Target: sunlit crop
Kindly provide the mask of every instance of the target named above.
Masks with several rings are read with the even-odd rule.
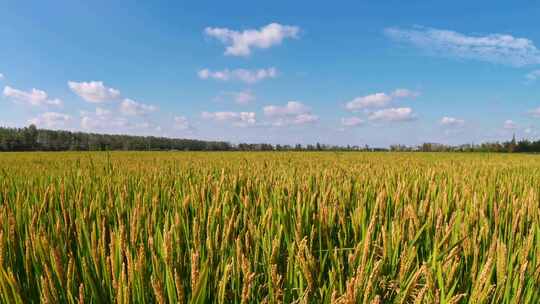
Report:
[[[309,153],[301,152],[247,153],[227,152],[205,153],[142,152],[138,153],[0,153],[0,303],[260,303],[540,303],[540,158],[535,155],[355,153]]]

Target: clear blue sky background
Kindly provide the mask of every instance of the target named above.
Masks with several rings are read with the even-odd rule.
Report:
[[[394,144],[418,144],[425,141],[455,144],[508,139],[513,135],[535,139],[539,137],[540,111],[540,5],[532,1],[373,1],[366,2],[263,1],[137,1],[8,1],[0,2],[0,89],[0,126],[24,126],[32,122],[46,128],[228,140],[233,142],[314,143],[384,146]],[[249,44],[250,54],[245,56],[225,55],[226,48],[233,43],[205,33],[205,28],[223,28],[238,32],[252,30],[257,39],[266,39],[262,28],[272,23],[295,28],[295,34],[281,33],[281,41],[261,47]],[[69,81],[80,83],[101,82],[104,89],[116,89],[121,93],[92,102],[68,85]],[[277,70],[275,75],[250,83],[237,79],[235,70],[244,69],[250,72]],[[229,71],[228,80],[212,79],[215,71]],[[384,93],[389,100],[371,103],[376,93]],[[406,97],[395,97],[395,89],[407,89]],[[33,88],[45,92],[48,98],[31,92]],[[210,77],[201,77],[200,70],[210,71]]]

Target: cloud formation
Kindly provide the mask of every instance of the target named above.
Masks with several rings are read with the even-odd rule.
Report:
[[[503,128],[509,130],[517,129],[518,126],[517,125],[514,121],[510,120],[506,120],[503,124]]]
[[[100,103],[104,102],[118,99],[120,96],[120,91],[116,89],[105,86],[103,82],[101,81],[80,82],[68,81],[68,85],[71,90],[76,94],[86,101],[92,103]]]
[[[245,91],[235,92],[231,92],[231,96],[232,95],[235,102],[236,103],[240,105],[246,105],[256,100],[255,96],[252,91],[247,90],[243,90]]]
[[[250,89],[246,89],[241,91],[236,91],[222,92],[217,96],[213,100],[217,102],[222,102],[225,100],[231,100],[235,103],[239,105],[246,105],[250,104],[256,100],[256,96]]]
[[[33,106],[40,106],[47,105],[60,106],[64,103],[59,99],[49,99],[48,94],[44,91],[34,88],[30,91],[24,91],[13,88],[9,86],[6,86],[3,91],[3,95],[7,97],[16,102],[18,102]]]
[[[530,83],[534,82],[540,78],[540,68],[539,70],[535,70],[528,73],[525,77],[528,83]]]
[[[367,96],[357,97],[350,101],[346,105],[346,109],[350,111],[354,111],[367,108],[383,107],[388,105],[392,99],[392,97],[384,93],[375,93]]]
[[[302,114],[308,113],[310,109],[302,103],[297,101],[290,101],[283,106],[274,106],[276,105],[265,106],[263,109],[265,115],[270,117],[279,116],[297,115]]]
[[[267,117],[272,119],[271,125],[276,126],[299,125],[317,122],[320,118],[318,116],[311,113],[311,109],[300,102],[296,101],[288,101],[284,106],[270,105],[263,108],[264,115]]]
[[[352,111],[356,111],[364,109],[375,108],[381,108],[389,105],[392,100],[397,99],[414,98],[421,95],[417,92],[406,89],[396,89],[395,91],[389,94],[383,92],[354,98],[352,101],[347,102],[345,106],[347,110]]]
[[[540,118],[540,107],[534,109],[530,111],[529,110],[529,115],[530,113],[533,117]]]
[[[419,94],[421,93],[407,89],[402,88],[398,88],[390,95],[395,98],[403,98],[401,99],[410,98],[415,98],[421,95]]]
[[[125,98],[121,103],[120,106],[120,111],[123,115],[134,116],[141,116],[157,110],[157,107],[137,102],[133,100]]]
[[[318,116],[310,113],[304,113],[294,116],[292,119],[288,120],[278,120],[278,121],[275,125],[279,126],[288,124],[299,125],[318,122],[319,118]]]
[[[81,111],[81,127],[86,130],[107,130],[112,129],[118,131],[118,129],[129,127],[130,123],[126,118],[115,115],[109,110],[103,108],[97,107],[95,112],[91,112]]]
[[[451,127],[457,127],[461,126],[465,124],[465,122],[463,119],[453,118],[455,117],[450,117],[444,116],[446,117],[441,118],[440,123],[441,125]]]
[[[371,121],[375,121],[398,122],[411,121],[417,119],[413,112],[411,108],[407,107],[401,107],[399,108],[391,108],[380,110],[373,112],[368,115],[368,119]]]
[[[282,25],[278,23],[272,23],[258,29],[250,29],[242,31],[237,31],[226,28],[217,28],[209,27],[205,28],[204,32],[207,36],[215,38],[221,42],[226,46],[224,55],[239,56],[249,56],[251,53],[253,48],[266,49],[279,44],[286,38],[297,38],[300,31],[300,28],[296,26]]]
[[[211,120],[219,122],[225,122],[232,123],[232,125],[239,127],[244,127],[251,126],[255,125],[257,121],[256,118],[256,114],[253,112],[230,112],[227,111],[223,112],[202,112],[201,117],[204,119]]]
[[[435,55],[440,55],[448,57],[454,57],[507,65],[519,67],[529,65],[540,64],[540,50],[536,47],[532,41],[526,38],[519,38],[511,35],[498,33],[485,35],[468,35],[449,30],[438,29],[422,27],[416,27],[411,29],[397,28],[389,28],[385,29],[384,33],[393,40],[406,43],[418,48],[426,50]]]
[[[342,118],[341,121],[341,125],[345,127],[353,127],[360,126],[364,124],[364,120],[358,117],[354,117],[354,116],[352,117]]]
[[[174,119],[174,128],[180,130],[184,131],[187,130],[191,130],[192,128],[191,124],[185,116],[175,116]]]
[[[240,81],[249,84],[253,84],[262,80],[267,79],[273,78],[277,77],[277,70],[273,67],[265,69],[250,70],[244,69],[237,69],[231,70],[227,69],[219,71],[214,71],[207,69],[203,69],[198,72],[198,77],[205,80],[208,79],[212,79],[222,81]]]
[[[28,120],[28,123],[33,124],[39,127],[52,128],[61,128],[65,127],[68,122],[72,119],[70,115],[54,112],[46,112],[32,119]]]

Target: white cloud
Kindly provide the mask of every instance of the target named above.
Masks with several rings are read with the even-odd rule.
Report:
[[[79,82],[69,81],[68,85],[71,90],[86,101],[92,103],[101,103],[107,101],[118,99],[120,96],[120,91],[116,89],[107,87],[101,81]]]
[[[81,111],[81,128],[88,130],[113,131],[117,132],[119,129],[128,128],[131,124],[126,118],[113,115],[113,112],[105,108],[97,107],[95,111],[91,112]]]
[[[525,76],[527,81],[527,82],[531,83],[536,81],[536,80],[540,78],[540,70],[536,70],[532,71]]]
[[[162,130],[161,126],[145,121],[146,122],[142,122],[134,124],[133,127],[136,129],[145,131],[145,134],[156,134],[152,132],[161,132]]]
[[[319,119],[320,118],[316,115],[315,115],[308,113],[303,113],[305,114],[300,114],[294,117],[291,121],[292,124],[304,124],[317,122]]]
[[[35,118],[29,120],[28,123],[33,124],[40,127],[51,128],[58,128],[65,127],[66,123],[71,120],[71,116],[66,114],[54,112],[47,112],[42,114]]]
[[[5,75],[1,73],[0,74],[0,80],[1,80],[5,79]]]
[[[148,114],[148,113],[156,111],[158,109],[154,106],[141,103],[135,101],[130,99],[125,99],[121,102],[120,107],[120,112],[125,115],[135,116],[139,116]]]
[[[272,23],[263,27],[258,30],[254,29],[250,29],[242,31],[237,31],[226,28],[217,28],[207,27],[204,32],[207,36],[215,38],[221,42],[226,46],[225,55],[238,56],[247,56],[251,54],[252,48],[266,49],[272,46],[281,44],[285,38],[297,38],[300,31],[299,27],[295,26],[283,25],[276,23]]]
[[[102,125],[98,120],[97,120],[90,118],[92,117],[87,116],[83,116],[81,119],[81,127],[84,129],[90,130],[91,129],[96,129],[103,126]]]
[[[239,105],[247,105],[255,101],[256,97],[254,93],[251,90],[247,89],[245,90],[233,92],[222,92],[217,96],[213,100],[217,102],[222,102],[229,99],[233,101],[235,103]]]
[[[111,111],[110,110],[99,107],[97,107],[95,111],[95,114],[100,117],[103,117],[111,115]]]
[[[354,127],[362,125],[364,122],[365,121],[358,117],[350,117],[346,118],[342,118],[341,121],[342,126],[347,127]]]
[[[124,128],[129,126],[130,124],[128,120],[124,118],[118,117],[112,117],[92,115],[83,115],[81,118],[81,128],[88,130],[118,130],[118,128]]]
[[[100,124],[95,120],[88,116],[83,116],[81,119],[81,127],[88,130],[97,128]]]
[[[33,88],[32,90],[28,92],[16,89],[9,86],[6,86],[3,91],[3,95],[17,102],[21,102],[29,105],[36,106],[49,105],[60,106],[63,104],[61,100],[57,99],[49,99],[47,93],[44,91]]]
[[[276,126],[299,125],[317,122],[320,118],[318,116],[311,113],[311,109],[300,102],[296,101],[290,101],[283,106],[270,105],[263,108],[264,115],[275,120],[271,121],[271,125]]]
[[[203,79],[207,79],[211,78],[219,80],[226,81],[230,80],[232,72],[227,69],[228,70],[220,71],[212,71],[208,69],[203,69],[199,71],[198,70],[198,74],[199,78]]]
[[[357,111],[362,109],[375,108],[381,108],[389,105],[392,100],[396,99],[415,98],[420,95],[418,92],[412,91],[408,89],[396,89],[395,91],[389,94],[382,92],[364,96],[354,98],[352,101],[347,102],[345,106],[347,110],[352,111]]]
[[[505,34],[490,34],[482,36],[478,35],[473,36],[464,34],[449,30],[445,30],[430,28],[418,27],[412,29],[390,28],[385,29],[385,34],[394,40],[408,43],[416,47],[430,51],[436,55],[469,59],[514,66],[520,66],[540,64],[540,51],[531,40],[524,38],[520,38]]]
[[[109,110],[104,108],[98,107],[96,107],[95,111],[91,112],[85,111],[80,111],[80,115],[83,116],[94,116],[102,118],[102,119],[111,118],[112,114],[113,113]]]
[[[188,130],[192,129],[192,127],[188,120],[185,116],[175,116],[174,119],[174,127],[179,130]]]
[[[367,108],[379,107],[383,107],[389,104],[392,99],[392,97],[384,93],[377,93],[361,97],[357,97],[350,101],[346,105],[346,109],[350,111],[354,111]]]
[[[308,113],[303,113],[305,114],[294,115],[296,116],[280,117],[276,118],[271,121],[264,124],[265,125],[269,125],[275,127],[284,127],[294,125],[303,125],[308,124],[315,123],[319,121],[319,117],[316,115]]]
[[[253,112],[202,112],[201,116],[204,119],[212,120],[220,122],[227,122],[231,123],[235,126],[242,127],[251,126],[256,124],[256,114]]]
[[[458,127],[464,125],[465,123],[466,122],[462,119],[460,119],[452,117],[448,117],[444,116],[440,121],[440,124],[444,126],[454,127]]]
[[[513,129],[517,129],[517,125],[514,121],[510,120],[506,120],[503,125],[503,128],[506,129],[512,130]]]
[[[537,108],[530,111],[528,112],[533,116],[539,118],[540,118],[540,107]]]
[[[412,109],[408,107],[402,107],[400,108],[391,108],[380,110],[374,112],[369,114],[368,119],[371,121],[388,121],[392,122],[411,121],[417,118],[413,113]]]
[[[153,135],[161,135],[161,128],[160,126],[148,121],[143,118],[142,120],[137,116],[130,115],[130,117],[122,116],[118,114],[126,114],[121,112],[114,112],[105,108],[97,107],[94,111],[90,112],[84,111],[79,112],[81,116],[80,123],[81,128],[93,132],[101,132],[119,134]],[[138,109],[128,113],[138,113]]]
[[[202,79],[211,79],[223,81],[241,81],[249,84],[253,84],[262,80],[277,77],[277,70],[273,67],[265,69],[250,70],[244,69],[237,69],[231,70],[227,69],[220,71],[212,71],[208,69],[203,69],[198,72],[198,77]]]
[[[254,94],[250,91],[248,90],[243,90],[245,91],[235,92],[231,92],[232,95],[234,100],[237,104],[244,105],[246,105],[256,100],[256,98]]]
[[[263,109],[265,115],[270,117],[275,116],[299,115],[307,113],[311,110],[306,106],[300,102],[296,101],[290,101],[284,106],[274,106],[276,105],[265,106]]]
[[[415,98],[419,96],[421,94],[418,92],[416,92],[408,89],[398,88],[392,94],[393,97],[398,98]]]

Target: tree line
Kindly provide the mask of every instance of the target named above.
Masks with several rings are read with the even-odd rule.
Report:
[[[40,129],[33,125],[23,128],[0,128],[0,151],[101,151],[124,150],[142,151],[149,150],[180,150],[203,151],[222,151],[231,150],[232,146],[228,142],[214,141],[206,141],[190,139],[178,139],[161,137],[147,136],[115,135]]]
[[[454,146],[435,143],[424,143],[417,147],[412,147],[397,145],[390,146],[389,151],[410,151],[433,152],[484,152],[507,153],[540,153],[540,140],[534,141],[526,139],[516,140],[515,134],[511,140],[502,142],[488,142],[477,144],[465,144]]]
[[[135,151],[165,151],[169,150],[188,151],[410,151],[433,152],[475,152],[536,153],[540,152],[540,140],[532,141],[525,139],[517,141],[514,136],[511,140],[504,142],[496,142],[476,144],[467,144],[456,146],[445,145],[434,143],[425,143],[419,146],[392,145],[388,148],[373,148],[368,146],[350,145],[345,146],[327,145],[318,143],[305,145],[298,144],[294,145],[274,145],[266,143],[255,144],[251,143],[242,143],[234,145],[224,141],[210,141],[149,136],[116,135],[66,131],[58,130],[39,129],[34,125],[22,128],[10,128],[0,127],[0,151],[112,151],[116,150]]]

